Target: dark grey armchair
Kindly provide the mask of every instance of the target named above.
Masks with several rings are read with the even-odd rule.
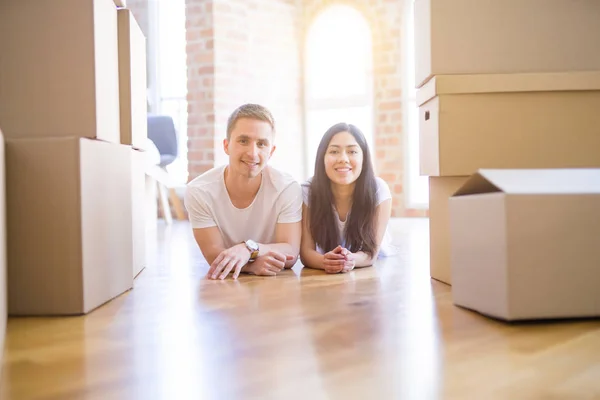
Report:
[[[147,119],[148,125],[148,138],[154,143],[158,150],[160,155],[160,166],[164,168],[176,160],[178,156],[178,141],[177,134],[172,117],[164,115],[148,115]]]
[[[147,116],[148,138],[155,144],[160,156],[160,162],[154,175],[158,185],[159,202],[161,211],[167,224],[172,224],[171,208],[169,202],[172,204],[178,220],[185,220],[186,218],[183,205],[174,188],[171,186],[166,167],[175,161],[178,156],[178,141],[177,134],[172,117],[165,115],[149,115]]]

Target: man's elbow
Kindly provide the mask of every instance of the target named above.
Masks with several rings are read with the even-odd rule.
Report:
[[[293,257],[293,258],[294,259],[289,261],[291,262],[293,266],[299,258],[301,246],[300,243],[290,243],[288,242],[290,252],[288,254]]]

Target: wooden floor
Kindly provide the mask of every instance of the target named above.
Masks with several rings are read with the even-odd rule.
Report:
[[[45,319],[9,319],[1,390],[1,399],[104,399],[176,399],[345,399],[600,399],[600,321],[583,321],[508,325],[453,306],[449,286],[428,279],[427,219],[394,220],[395,241],[399,246],[399,255],[379,263],[376,267],[333,276],[298,266],[273,278],[243,277],[238,281],[208,281],[202,278],[208,268],[192,240],[188,223],[177,222],[168,229],[162,227],[147,269],[136,280],[134,289],[84,317]]]

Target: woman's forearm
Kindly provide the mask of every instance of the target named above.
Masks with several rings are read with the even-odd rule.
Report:
[[[324,256],[315,250],[309,249],[307,250],[302,250],[300,254],[301,261],[303,265],[310,268],[319,269],[324,269],[324,265],[323,260],[324,260]]]
[[[360,251],[359,252],[353,253],[355,257],[355,268],[358,268],[372,266],[377,257],[377,254],[374,255],[374,257],[369,256],[367,253]]]

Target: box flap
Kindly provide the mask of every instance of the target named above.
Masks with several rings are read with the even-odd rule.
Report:
[[[487,74],[439,75],[432,77],[422,88],[417,91],[416,99],[419,106],[430,100],[434,96],[445,94],[467,94],[484,93],[517,92],[558,91],[586,91],[600,90],[600,70],[572,72],[546,73]]]
[[[509,194],[600,194],[600,169],[481,169],[467,180],[465,184],[455,192],[453,196],[461,196],[465,195],[495,192],[503,192]]]
[[[436,90],[437,86],[437,76],[433,76],[430,80],[425,83],[422,87],[417,90],[416,95],[416,101],[418,107],[430,100],[438,94]]]
[[[476,194],[486,193],[501,192],[501,189],[495,185],[490,181],[483,176],[479,171],[471,176],[467,180],[451,197],[467,195]]]

